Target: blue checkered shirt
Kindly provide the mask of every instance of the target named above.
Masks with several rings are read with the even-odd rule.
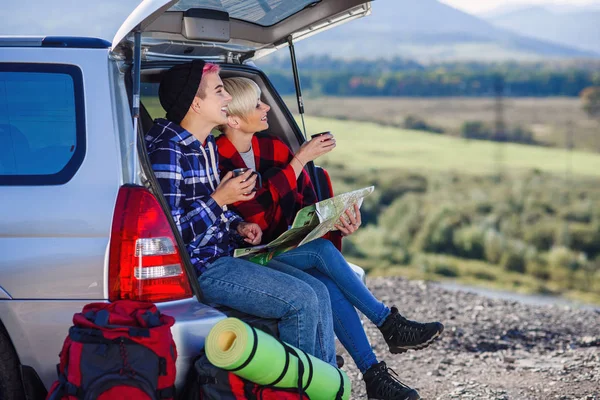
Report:
[[[214,154],[218,158],[214,137],[210,134],[203,146],[192,134],[176,124],[164,119],[157,119],[145,138],[149,156],[153,170],[171,210],[171,214],[179,230],[198,276],[206,269],[207,264],[223,256],[230,256],[241,238],[235,229],[242,220],[238,215],[229,210],[224,211],[211,196],[213,192],[210,182],[216,188],[218,184],[215,173],[218,177],[218,159],[215,160],[217,171],[213,171],[213,164],[205,156],[210,157],[209,146],[213,146]]]

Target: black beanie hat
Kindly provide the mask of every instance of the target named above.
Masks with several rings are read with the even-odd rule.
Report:
[[[180,124],[188,111],[198,90],[202,75],[205,62],[201,60],[194,60],[194,61],[174,66],[164,74],[160,83],[159,90],[159,100],[166,113],[166,118],[171,121]]]

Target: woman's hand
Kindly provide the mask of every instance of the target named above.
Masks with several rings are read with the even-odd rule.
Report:
[[[260,244],[262,237],[262,231],[259,225],[255,223],[241,222],[237,227],[237,232],[243,237],[246,242],[251,244],[256,245]]]
[[[353,233],[358,229],[361,224],[361,217],[360,210],[357,204],[354,204],[353,209],[353,213],[351,209],[347,209],[345,212],[348,218],[348,222],[343,215],[340,218],[340,223],[335,224],[335,227],[341,232],[342,236],[347,236]]]
[[[322,155],[327,153],[334,149],[336,145],[336,142],[332,134],[326,134],[321,136],[316,137],[304,143],[296,154],[295,157],[301,162],[305,165],[307,163],[316,159]]]
[[[253,190],[257,178],[257,174],[252,174],[253,171],[250,169],[240,176],[234,177],[231,171],[224,176],[219,185],[211,196],[221,206],[222,206],[234,203],[238,201],[243,201],[251,199],[255,196],[255,192]]]

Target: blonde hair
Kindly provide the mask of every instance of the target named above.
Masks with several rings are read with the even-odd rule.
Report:
[[[258,85],[252,80],[248,78],[238,77],[229,78],[223,79],[224,89],[232,96],[232,100],[228,106],[228,112],[230,115],[239,117],[243,119],[256,107],[257,101],[261,95],[261,91]]]

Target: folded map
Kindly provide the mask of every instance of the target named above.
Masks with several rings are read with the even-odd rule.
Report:
[[[321,237],[330,231],[338,230],[335,226],[348,208],[352,209],[355,203],[361,207],[364,197],[373,192],[375,187],[371,186],[338,195],[303,208],[297,214],[290,228],[270,243],[251,247],[234,249],[234,257],[243,257],[260,264],[265,264],[275,255]]]

